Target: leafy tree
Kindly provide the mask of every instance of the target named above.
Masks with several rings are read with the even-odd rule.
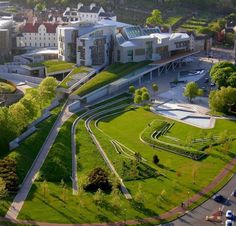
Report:
[[[142,101],[145,102],[149,100],[150,98],[150,96],[148,92],[144,92],[143,94],[142,92]]]
[[[235,72],[233,73],[232,73],[230,77],[227,79],[227,84],[232,87],[235,88],[236,88],[236,72]]]
[[[105,190],[111,190],[112,185],[111,184],[109,179],[109,175],[106,171],[101,168],[94,168],[89,175],[88,180],[88,185],[86,187],[87,190],[93,190],[97,191],[98,189]]]
[[[211,109],[211,110],[219,112],[227,113],[231,112],[232,107],[235,106],[236,102],[236,88],[228,87],[227,88],[223,87],[221,89],[216,91],[212,91],[209,96],[209,105]]]
[[[136,95],[134,98],[134,103],[137,104],[141,104],[142,100],[142,97],[140,95]]]
[[[163,22],[161,12],[158,10],[156,9],[152,11],[151,16],[149,16],[146,20],[146,24],[147,24],[154,27],[156,26],[160,26]]]
[[[192,102],[192,99],[198,96],[201,96],[203,93],[204,92],[200,89],[199,88],[197,84],[198,83],[193,82],[189,82],[186,86],[184,93],[184,96],[188,97],[189,101]]]
[[[159,159],[157,155],[154,155],[153,158],[153,163],[156,165],[158,165],[160,160]]]
[[[114,189],[113,191],[112,189],[111,197],[110,201],[112,206],[115,210],[119,209],[121,206],[121,199],[119,193],[120,193],[118,189]]]
[[[154,93],[157,93],[159,89],[158,85],[156,84],[152,84],[152,89]]]
[[[0,200],[6,198],[8,194],[8,192],[6,188],[6,182],[3,180],[4,179],[0,177]]]
[[[139,183],[137,191],[134,197],[134,200],[138,203],[143,203],[144,201],[144,192],[142,190],[142,185],[140,184]]]
[[[135,87],[134,86],[130,86],[129,89],[129,93],[134,94],[135,92]]]

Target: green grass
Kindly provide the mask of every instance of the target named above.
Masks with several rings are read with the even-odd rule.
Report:
[[[59,86],[60,86],[64,88],[69,88],[68,83],[69,82],[73,80],[73,76],[80,73],[86,73],[88,74],[91,70],[92,69],[82,66],[81,67],[77,67],[72,70],[60,84]]]
[[[69,63],[64,61],[54,60],[49,60],[47,61],[46,61],[38,63],[33,63],[26,66],[28,66],[33,68],[36,67],[45,66],[46,68],[46,73],[51,73],[58,72],[66,70],[72,70],[74,68],[74,64],[73,63]]]
[[[16,160],[17,168],[17,174],[19,178],[19,182],[21,183],[26,175],[31,166],[39,151],[49,132],[56,119],[58,113],[60,109],[60,106],[52,111],[52,116],[37,126],[38,131],[33,134],[24,141],[23,141],[19,147],[8,154],[8,156]],[[0,216],[4,216],[10,205],[14,197],[10,196],[7,200],[2,200],[3,204],[1,205],[0,206]],[[2,158],[5,156],[1,156]]]
[[[130,181],[125,181],[125,184],[134,197],[138,186],[142,185],[144,204],[140,205],[132,201],[126,201],[122,195],[120,199],[121,208],[116,210],[110,206],[111,195],[105,193],[105,204],[102,206],[96,205],[93,200],[93,194],[88,192],[81,197],[72,196],[71,186],[70,182],[67,183],[68,187],[66,198],[66,202],[64,203],[61,196],[62,191],[58,183],[48,183],[48,193],[44,199],[42,188],[40,182],[35,183],[24,205],[19,217],[25,219],[62,223],[83,223],[119,221],[126,219],[138,219],[157,215],[166,212],[186,200],[189,192],[191,196],[209,184],[231,158],[235,155],[236,141],[233,142],[232,150],[227,153],[223,153],[220,146],[212,148],[209,152],[209,156],[201,161],[196,161],[174,154],[165,151],[155,150],[139,141],[139,135],[148,124],[156,119],[165,119],[161,117],[141,108],[136,110],[132,110],[103,120],[99,123],[99,127],[110,136],[136,152],[140,152],[144,158],[148,160],[148,164],[152,167],[157,169],[159,173],[163,175],[156,178]],[[107,168],[103,160],[84,127],[84,121],[81,121],[77,128],[77,150],[78,172],[78,179],[88,174],[95,167],[99,166]],[[116,166],[119,173],[123,173],[118,163],[123,159],[108,146],[104,134],[100,134],[92,125],[92,128],[113,164]],[[65,130],[63,129],[59,132],[60,140],[57,140],[57,145],[63,144],[63,148],[59,148],[57,154],[55,147],[54,157],[62,158],[70,150],[69,141],[64,142],[65,136],[69,136],[69,127],[65,126]],[[189,131],[200,134],[202,130],[191,126],[180,123],[170,132],[176,136],[185,138]],[[218,132],[227,128],[231,134],[236,132],[236,122],[224,120],[217,120],[215,129],[205,131],[210,132]],[[160,159],[160,164],[157,168],[152,162],[152,158],[155,153]],[[164,198],[159,201],[157,199],[164,190],[165,192]],[[194,169],[196,169],[196,176],[194,185],[192,174]],[[64,150],[64,155],[59,153]],[[124,209],[128,210],[124,214]]]
[[[5,94],[14,93],[16,91],[16,87],[13,85],[1,79],[0,80],[0,94]]]
[[[116,63],[110,66],[106,69],[100,73],[96,75],[96,76],[86,83],[84,85],[74,92],[74,94],[81,96],[83,96],[90,92],[91,92],[114,81],[117,80],[122,77],[150,63],[150,61],[142,61],[144,62],[136,63],[128,63],[124,64],[120,63]]]

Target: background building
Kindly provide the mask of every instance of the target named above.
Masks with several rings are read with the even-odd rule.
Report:
[[[61,25],[57,23],[40,23],[37,22],[33,23],[25,23],[21,28],[20,34],[16,37],[16,46],[19,48],[25,47],[34,48],[55,47],[59,46],[58,45],[58,27]]]
[[[68,7],[63,14],[63,17],[67,18],[68,21],[87,22],[96,22],[105,19],[110,19],[114,21],[118,20],[117,19],[117,18],[113,12],[105,12],[105,10],[101,7],[95,6],[97,5],[93,3],[88,6],[86,6],[81,3],[79,3],[77,7],[77,9],[71,9]]]

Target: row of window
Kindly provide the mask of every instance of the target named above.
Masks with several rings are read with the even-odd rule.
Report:
[[[29,36],[29,40],[38,40],[36,39],[41,40],[47,40],[45,39],[50,40],[54,40],[55,42],[56,38],[55,37],[51,39],[50,37],[46,38],[45,37],[43,38],[39,37],[38,39],[38,37],[30,39],[32,38],[30,37]],[[19,37],[20,40],[28,40],[28,38],[26,37]]]
[[[31,43],[30,41],[29,45],[26,43],[22,44],[24,43],[19,43],[19,47],[27,47],[25,46],[34,47],[56,47],[56,43],[50,44],[52,43],[45,44],[47,43],[38,43],[40,44],[36,43]]]

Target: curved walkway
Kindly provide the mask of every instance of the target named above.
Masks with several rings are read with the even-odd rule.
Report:
[[[190,205],[197,201],[205,195],[211,191],[221,182],[224,177],[228,175],[229,172],[232,172],[232,170],[236,165],[236,158],[234,158],[228,163],[214,179],[209,185],[193,196],[188,200],[185,200],[185,203],[189,203]],[[125,223],[129,225],[134,225],[144,223],[153,222],[157,222],[163,220],[167,220],[178,215],[182,215],[186,214],[186,210],[181,207],[182,206],[178,206],[173,209],[167,212],[155,217],[146,218],[138,220],[127,220]],[[14,223],[29,225],[51,226],[73,226],[71,225],[78,226],[112,226],[110,225],[118,226],[125,225],[124,222],[107,223],[103,223],[81,224],[65,224],[51,223],[32,221],[17,220],[4,218],[0,218],[1,221],[10,221]]]
[[[86,118],[84,117],[88,116],[97,111],[115,104],[127,99],[128,99],[128,97],[124,97],[117,100],[112,101],[105,104],[97,107],[84,113],[78,117],[77,117],[73,123],[71,130],[71,139],[72,157],[72,187],[73,195],[77,195],[78,191],[78,183],[77,170],[77,166],[76,147],[76,128],[81,119]]]

